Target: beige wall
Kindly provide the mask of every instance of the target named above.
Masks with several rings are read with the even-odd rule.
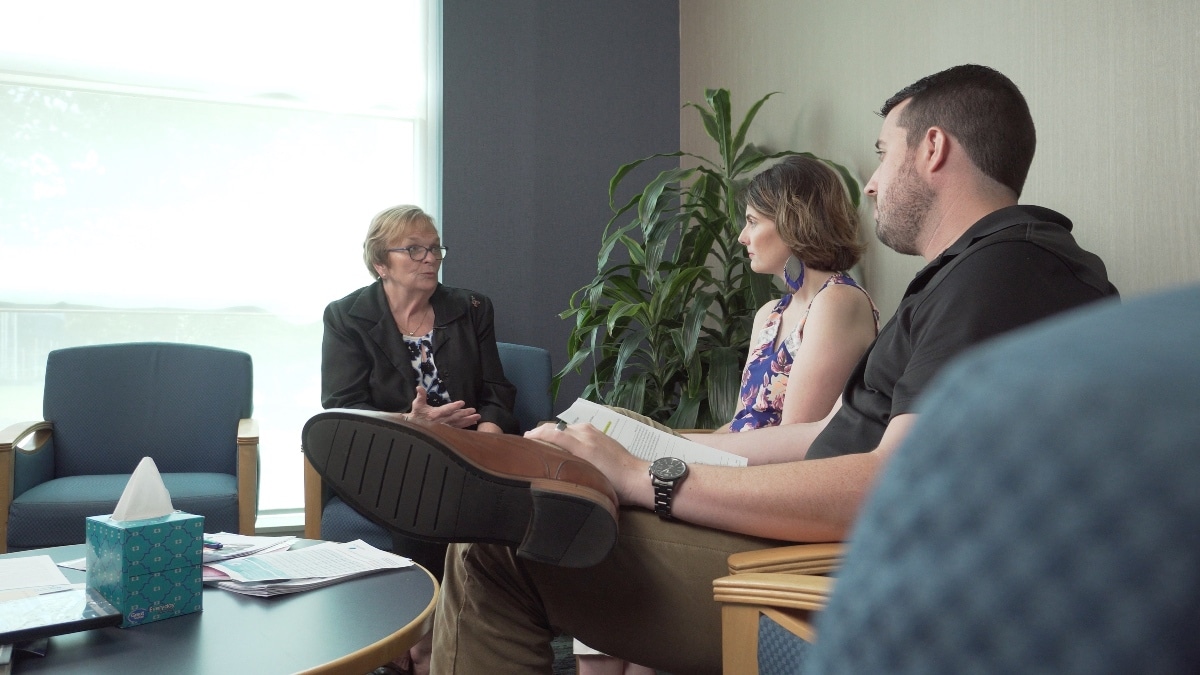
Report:
[[[737,120],[751,102],[771,91],[780,91],[761,110],[750,140],[773,149],[809,150],[849,166],[865,183],[874,168],[873,146],[881,121],[873,113],[889,95],[918,78],[956,64],[972,62],[993,66],[1008,75],[1024,91],[1037,125],[1040,145],[1021,201],[1055,208],[1074,220],[1077,240],[1106,260],[1110,275],[1126,297],[1200,278],[1200,10],[1196,0],[854,0],[680,0],[682,101],[702,101],[704,88],[729,87]],[[863,273],[885,316],[891,316],[911,275],[924,263],[886,250],[872,235]],[[682,149],[707,154],[712,150],[693,110],[681,111]],[[870,204],[864,203],[864,222],[870,222]]]

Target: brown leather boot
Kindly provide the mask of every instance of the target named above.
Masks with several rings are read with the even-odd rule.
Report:
[[[313,416],[302,430],[302,449],[313,467],[342,499],[373,521],[393,531],[440,542],[491,542],[514,546],[521,557],[571,568],[595,565],[609,553],[616,539],[618,498],[606,477],[594,466],[550,444],[518,436],[483,433],[419,421],[404,421],[396,414],[334,408]]]

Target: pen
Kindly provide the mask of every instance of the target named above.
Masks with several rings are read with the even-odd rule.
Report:
[[[219,550],[223,548],[223,544],[219,542],[208,540],[204,540],[203,547],[213,550]]]

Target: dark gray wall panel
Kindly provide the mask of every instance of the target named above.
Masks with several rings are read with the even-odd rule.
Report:
[[[443,228],[452,253],[444,263],[443,282],[489,294],[495,304],[498,339],[551,349],[556,370],[565,363],[568,325],[556,315],[566,307],[571,293],[592,278],[602,230],[609,217],[606,186],[619,165],[640,157],[679,149],[679,16],[677,0],[445,0],[443,11]],[[565,381],[555,409],[568,405],[584,386],[582,376]],[[646,170],[631,179],[634,185],[654,175]]]

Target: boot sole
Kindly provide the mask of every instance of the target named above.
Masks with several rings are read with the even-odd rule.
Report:
[[[335,493],[366,517],[389,530],[437,542],[484,542],[511,545],[522,558],[567,567],[588,567],[601,561],[615,544],[617,529],[615,514],[602,506],[607,498],[586,487],[549,479],[525,479],[497,474],[470,462],[438,439],[424,433],[419,427],[340,412],[325,412],[312,417],[303,428],[303,450],[310,463]]]

